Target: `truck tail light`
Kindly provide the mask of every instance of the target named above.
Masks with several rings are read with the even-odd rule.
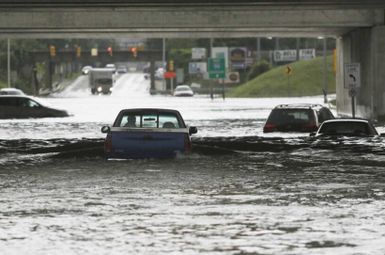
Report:
[[[191,152],[192,146],[190,138],[191,137],[187,134],[185,134],[184,139],[184,152],[185,154],[189,154]]]
[[[111,135],[107,135],[104,145],[104,150],[107,154],[108,153],[112,151],[112,140]]]
[[[274,131],[277,127],[275,124],[271,123],[266,123],[263,129],[263,132],[270,132]]]
[[[311,122],[309,123],[308,123],[304,126],[306,131],[310,130],[308,131],[316,131],[318,128],[316,124],[317,123]]]

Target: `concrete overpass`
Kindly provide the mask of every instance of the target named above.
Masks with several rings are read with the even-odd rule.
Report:
[[[264,36],[285,37],[305,37],[320,36],[335,37],[337,41],[338,60],[337,75],[337,107],[339,112],[348,114],[351,110],[351,99],[348,94],[348,89],[344,87],[344,80],[343,76],[345,63],[361,63],[361,86],[357,92],[356,102],[358,115],[372,119],[385,118],[385,2],[381,0],[263,0],[178,0],[59,0],[3,0],[0,4],[0,38],[62,38],[66,37],[81,38],[106,38],[110,37],[139,38],[193,37],[200,38],[231,37],[260,37]]]

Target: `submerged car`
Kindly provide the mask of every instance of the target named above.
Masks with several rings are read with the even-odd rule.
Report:
[[[187,154],[191,152],[191,135],[198,132],[196,127],[187,127],[181,115],[178,111],[170,109],[139,108],[135,109],[127,109],[120,111],[113,124],[112,127],[107,126],[103,126],[101,132],[107,134],[104,147],[105,153],[107,159],[126,159],[149,158],[171,158],[175,157],[179,154]]]
[[[275,107],[271,112],[263,128],[263,132],[313,132],[317,130],[320,124],[326,120],[335,118],[331,111],[327,107],[317,104],[283,104]]]
[[[0,95],[0,119],[10,119],[33,118],[58,117],[65,117],[69,116],[68,112],[64,110],[58,109],[53,108],[44,104],[45,103],[40,102],[35,98],[23,95]]]
[[[180,85],[176,87],[173,93],[174,96],[181,96],[179,97],[186,96],[193,96],[194,94],[194,93],[190,87],[191,86],[185,85]]]
[[[1,89],[0,90],[0,95],[25,95],[23,91],[19,89],[15,88],[3,88]]]
[[[317,136],[315,137],[322,136],[375,136],[379,135],[379,134],[373,124],[369,120],[363,119],[334,119],[332,120],[328,120],[321,124],[319,128],[316,133],[311,133],[311,136]]]

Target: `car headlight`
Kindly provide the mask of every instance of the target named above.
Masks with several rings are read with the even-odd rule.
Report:
[[[98,87],[97,90],[99,92],[103,91],[102,90],[102,87]]]
[[[113,87],[111,87],[110,86],[109,91],[113,91]]]

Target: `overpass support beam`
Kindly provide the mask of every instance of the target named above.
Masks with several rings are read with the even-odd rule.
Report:
[[[361,69],[361,85],[357,90],[355,109],[356,109],[356,116],[376,120],[385,121],[385,25],[379,25],[369,28],[361,28],[350,32],[337,39],[337,73],[336,78],[337,90],[337,112],[342,115],[351,115],[352,109],[352,100],[349,94],[349,89],[344,87],[344,63],[360,63]]]

